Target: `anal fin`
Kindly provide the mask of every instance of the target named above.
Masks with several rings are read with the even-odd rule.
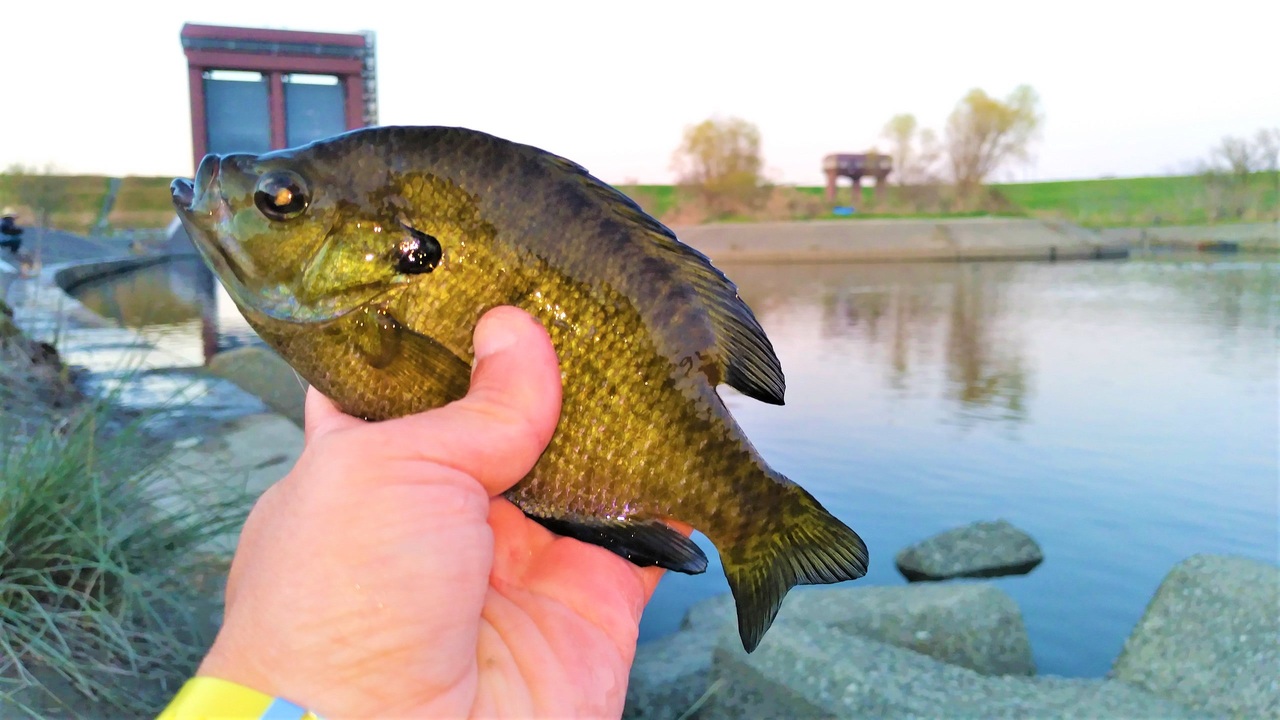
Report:
[[[554,518],[528,515],[554,533],[603,547],[639,566],[655,566],[688,574],[699,574],[705,572],[709,561],[701,549],[689,538],[657,520],[618,520],[588,517]]]

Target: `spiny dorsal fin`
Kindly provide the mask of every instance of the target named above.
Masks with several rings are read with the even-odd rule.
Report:
[[[782,405],[784,401],[785,379],[775,351],[755,316],[738,294],[736,286],[701,253],[681,242],[669,228],[647,214],[630,198],[594,177],[576,163],[548,153],[544,156],[553,165],[577,178],[580,187],[613,211],[620,221],[639,228],[650,242],[643,249],[652,257],[668,264],[673,275],[685,286],[692,289],[692,297],[681,298],[695,304],[708,330],[701,343],[694,339],[693,344],[704,346],[688,348],[690,355],[709,356],[718,375],[708,374],[713,383],[723,382],[749,396],[767,403]]]

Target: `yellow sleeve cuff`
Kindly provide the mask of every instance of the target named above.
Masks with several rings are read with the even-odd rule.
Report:
[[[315,714],[285,700],[272,697],[232,682],[210,677],[196,677],[187,681],[156,720],[321,720]]]

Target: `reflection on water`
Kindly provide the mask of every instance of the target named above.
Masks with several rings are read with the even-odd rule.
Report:
[[[798,305],[812,305],[821,311],[816,335],[823,345],[855,344],[860,351],[880,359],[889,389],[902,393],[910,392],[913,377],[945,361],[947,380],[943,395],[953,401],[954,421],[961,425],[988,420],[1016,423],[1026,419],[1025,398],[1031,378],[1023,356],[1020,328],[1011,320],[1007,285],[1018,269],[1011,264],[962,266],[932,265],[838,265],[819,268],[743,266],[726,268],[741,288],[744,298],[761,315],[796,311]]]
[[[127,272],[107,276],[103,279],[82,283],[74,289],[74,295],[84,304],[103,316],[119,319],[126,327],[136,328],[170,325],[183,325],[199,320],[207,300],[200,292],[212,287],[205,282],[201,282],[196,272],[199,266],[195,262],[179,260],[146,267],[143,271]]]
[[[1045,549],[1046,561],[1028,576],[993,580],[1020,602],[1041,672],[1094,677],[1105,673],[1160,580],[1173,564],[1196,552],[1233,553],[1277,562],[1278,507],[1277,328],[1280,321],[1280,263],[1165,259],[1114,263],[725,266],[770,335],[788,377],[787,406],[768,406],[724,389],[726,400],[763,455],[861,533],[872,551],[871,571],[861,584],[901,584],[891,559],[896,551],[927,536],[973,520],[1003,517],[1032,533]],[[642,639],[673,632],[691,602],[728,589],[718,567],[700,577],[667,574],[644,617]],[[134,282],[121,299],[104,288],[95,306],[136,314],[152,303],[173,304],[171,332],[199,345],[185,317],[195,316],[178,289],[174,299],[157,299],[165,282]],[[244,342],[253,337],[223,295],[216,314],[220,347]]]
[[[181,357],[188,365],[200,365],[217,352],[249,343],[260,342],[238,311],[224,289],[200,260],[194,257],[183,257],[133,271],[110,275],[74,286],[71,293],[83,304],[101,316],[117,320],[124,326],[137,330],[150,342],[163,352]]]

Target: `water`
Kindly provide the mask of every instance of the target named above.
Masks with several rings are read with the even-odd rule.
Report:
[[[215,281],[198,258],[191,256],[79,284],[72,288],[71,295],[101,316],[114,319],[127,327],[138,331],[161,353],[174,358],[176,363],[191,366],[203,365],[209,354],[261,341],[245,322],[222,286]]]
[[[925,265],[725,266],[772,338],[788,377],[787,406],[771,407],[724,389],[725,401],[771,464],[798,481],[862,535],[873,553],[866,585],[902,584],[891,558],[901,548],[942,530],[980,519],[1005,518],[1034,535],[1047,559],[1029,575],[994,580],[1021,605],[1041,673],[1098,677],[1106,672],[1161,579],[1176,562],[1199,552],[1240,554],[1274,563],[1280,561],[1278,349],[1280,345],[1280,263],[1168,258],[1111,263]],[[690,603],[728,590],[718,566],[699,578],[667,574],[643,620],[642,640],[673,632]],[[219,347],[251,341],[251,334],[223,294],[218,303]],[[193,344],[191,319],[155,330],[169,342]]]

